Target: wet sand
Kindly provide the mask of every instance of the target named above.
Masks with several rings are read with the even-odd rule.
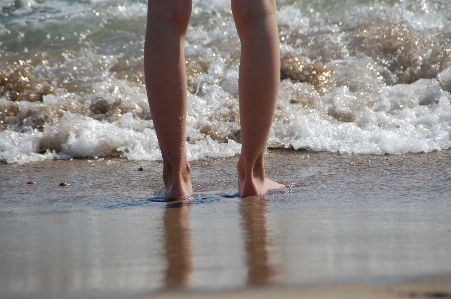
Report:
[[[151,194],[161,186],[161,163],[115,159],[51,161],[22,165],[0,165],[0,292],[1,298],[236,298],[297,298],[301,295],[307,298],[450,298],[451,256],[451,151],[390,156],[350,155],[304,151],[274,150],[267,154],[267,171],[270,177],[287,184],[288,188],[275,191],[263,198],[240,199],[236,193],[236,157],[192,162],[192,179],[196,192],[191,201],[180,203],[165,203]]]
[[[285,192],[298,194],[304,198],[320,194],[326,196],[349,195],[355,192],[363,192],[367,187],[374,190],[372,196],[381,197],[396,197],[404,195],[418,196],[436,193],[451,198],[451,150],[420,154],[390,155],[379,156],[373,155],[353,155],[323,152],[280,150],[271,150],[266,156],[266,167],[268,176],[287,185]],[[9,200],[7,204],[2,203],[0,207],[1,211],[13,211],[15,207],[33,209],[37,208],[62,210],[76,207],[101,206],[107,203],[123,203],[125,198],[134,201],[150,199],[155,191],[161,188],[161,162],[129,161],[117,158],[108,159],[79,159],[55,161],[47,161],[21,165],[15,164],[0,164],[1,174],[0,186],[2,191],[0,198]],[[194,198],[199,198],[206,194],[219,195],[225,193],[234,194],[236,190],[236,169],[237,157],[222,159],[210,159],[191,162],[193,187],[195,191]],[[59,185],[67,182],[66,188]],[[27,185],[31,180],[34,185]]]
[[[215,293],[170,293],[141,298],[168,299],[196,298],[207,299],[221,299],[225,298],[238,299],[249,299],[253,298],[272,299],[277,299],[281,298],[288,299],[300,298],[319,299],[331,298],[344,299],[377,299],[425,298],[451,298],[451,277],[438,277],[429,279],[415,280],[404,284],[374,285],[323,285],[300,287],[250,289],[242,291]]]

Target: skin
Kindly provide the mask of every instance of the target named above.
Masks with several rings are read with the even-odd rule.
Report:
[[[149,0],[145,46],[144,51],[145,77],[149,104],[163,159],[163,167],[164,197],[169,199],[191,196],[193,191],[190,179],[190,168],[186,155],[185,143],[186,137],[187,85],[184,52],[184,42],[191,13],[192,0]],[[237,167],[238,175],[238,190],[242,197],[265,194],[269,190],[285,186],[266,178],[264,167],[264,155],[274,114],[279,83],[280,62],[275,0],[232,0],[232,10],[236,26],[241,42],[241,56],[239,76],[240,117],[241,125],[242,149]]]

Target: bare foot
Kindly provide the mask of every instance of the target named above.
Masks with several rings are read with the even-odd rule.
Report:
[[[240,160],[237,167],[238,171],[238,189],[241,196],[244,197],[260,195],[266,194],[269,190],[273,189],[284,188],[285,185],[276,182],[265,177],[264,167],[258,163],[260,165],[255,165],[252,170],[246,172],[245,163]]]
[[[267,178],[264,179],[264,181],[260,180],[261,179],[254,178],[253,182],[249,183],[247,181],[239,183],[239,192],[242,197],[254,196],[258,195],[262,195],[266,194],[269,190],[274,189],[282,188],[286,186],[284,185],[276,182]]]
[[[188,197],[192,195],[193,191],[190,179],[190,167],[188,163],[178,172],[174,172],[171,167],[169,163],[164,163],[163,170],[163,175],[164,187],[162,191],[162,196],[167,199],[175,199],[184,197]]]

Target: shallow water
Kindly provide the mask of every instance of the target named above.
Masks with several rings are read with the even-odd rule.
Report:
[[[193,162],[193,181],[196,193],[191,201],[168,203],[152,197],[149,189],[158,190],[161,172],[159,162],[129,162],[122,160],[95,160],[51,161],[23,165],[1,164],[0,199],[0,288],[2,298],[107,298],[154,294],[161,291],[176,290],[220,291],[259,286],[293,286],[329,283],[392,283],[414,278],[451,274],[451,194],[450,150],[441,152],[390,156],[346,155],[313,152],[275,151],[267,155],[270,176],[290,186],[262,198],[239,199],[235,192],[235,158],[208,160]],[[68,183],[68,187],[59,187],[60,182]]]
[[[269,143],[271,147],[368,154],[427,152],[449,148],[451,144],[451,5],[448,0],[360,1],[294,1],[278,1],[278,20],[282,62],[280,91],[274,124]],[[46,1],[18,0],[0,2],[0,159],[9,163],[23,163],[58,158],[83,157],[124,157],[129,159],[154,161],[161,159],[143,85],[143,47],[145,26],[146,4],[139,0],[115,1]],[[189,159],[196,160],[208,157],[231,157],[240,151],[240,133],[237,82],[240,48],[228,0],[194,1],[190,28],[185,44],[189,91],[187,146]]]

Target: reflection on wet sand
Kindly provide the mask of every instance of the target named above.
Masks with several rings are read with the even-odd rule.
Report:
[[[269,263],[269,259],[267,247],[268,245],[268,240],[266,228],[266,218],[265,214],[266,206],[266,199],[259,197],[248,197],[242,199],[240,205],[240,212],[242,216],[242,227],[245,241],[246,261],[248,272],[246,284],[249,286],[262,286],[270,284],[274,272]]]
[[[177,289],[190,287],[190,276],[193,270],[191,247],[191,239],[188,215],[191,208],[189,204],[181,202],[174,203],[168,204],[163,216],[164,242],[164,250],[167,263],[167,267],[165,275],[165,287],[168,289]]]
[[[164,276],[164,285],[166,289],[183,289],[191,286],[191,277],[194,269],[193,260],[192,246],[191,231],[189,223],[189,215],[192,205],[188,202],[177,202],[168,204],[164,212],[163,220],[164,256],[166,260],[166,268]],[[240,200],[239,209],[242,219],[240,223],[243,235],[245,255],[245,263],[247,270],[245,284],[251,287],[271,285],[275,272],[269,262],[268,243],[268,236],[266,228],[266,199],[259,197],[248,197]]]

